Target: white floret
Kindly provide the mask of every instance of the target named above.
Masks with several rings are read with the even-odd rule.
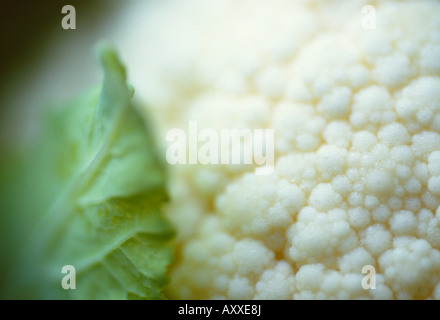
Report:
[[[229,284],[229,288],[228,289],[227,294],[230,299],[241,300],[247,300],[252,299],[252,298],[254,294],[254,288],[251,284],[249,280],[246,278],[237,276],[233,278]]]
[[[377,144],[377,138],[375,135],[368,131],[358,131],[358,132],[354,134],[352,145],[353,150],[364,152],[362,151],[368,151],[374,146]]]
[[[375,169],[371,170],[367,173],[366,180],[366,184],[369,191],[376,195],[380,195],[389,194],[393,191],[394,185],[394,179],[391,173],[387,170],[381,168],[379,169]]]
[[[375,261],[372,255],[367,250],[362,247],[358,247],[349,252],[342,256],[338,260],[338,266],[341,271],[345,273],[353,272],[351,273],[357,273],[361,270],[363,266],[368,265],[374,265]]]
[[[422,72],[429,74],[434,74],[440,72],[440,61],[438,58],[440,55],[440,44],[428,44],[424,46],[423,46],[420,51],[420,65]]]
[[[383,225],[379,224],[375,224],[362,231],[361,236],[361,244],[365,246],[370,253],[375,256],[379,255],[386,250],[390,248],[392,241],[392,236],[390,232]]]
[[[417,226],[417,219],[413,213],[405,210],[401,210],[393,214],[390,220],[390,224],[391,230],[394,234],[398,236],[407,235],[412,235],[415,233]]]
[[[383,124],[387,124],[395,121],[396,116],[392,108],[392,101],[389,92],[384,87],[376,86],[372,86],[359,91],[354,97],[350,119],[351,124],[357,128],[361,128],[374,129]]]
[[[385,282],[389,285],[396,294],[396,298],[401,299],[412,299],[429,296],[439,281],[440,273],[440,252],[432,247],[425,239],[405,238],[395,238],[393,242],[393,248],[387,251],[379,257],[379,264],[385,278]]]
[[[440,194],[440,176],[432,176],[434,177],[430,177],[428,183],[428,190],[432,193],[438,195]]]
[[[439,175],[440,175],[440,151],[434,151],[429,155],[428,160],[428,166],[430,174],[434,176]]]
[[[377,58],[375,66],[373,70],[373,77],[378,83],[388,87],[393,88],[400,86],[406,83],[411,74],[410,61],[408,57],[398,53],[396,53],[389,56]]]
[[[321,98],[321,102],[318,104],[317,109],[323,113],[326,117],[330,119],[336,118],[345,118],[349,113],[351,98],[351,90],[347,87],[341,87],[333,89],[330,93],[325,95]]]
[[[352,134],[351,130],[349,126],[346,122],[342,121],[334,121],[329,123],[323,132],[323,137],[326,143],[335,145],[343,148],[347,148],[351,142]]]
[[[236,243],[234,248],[232,252],[232,258],[233,262],[237,265],[237,269],[238,273],[242,275],[255,274],[257,275],[261,273],[271,264],[274,257],[274,253],[257,240],[246,239],[240,241]]]
[[[227,228],[239,234],[246,235],[253,235],[258,236],[271,234],[278,230],[287,228],[292,222],[292,220],[304,203],[305,199],[303,192],[296,185],[284,180],[278,180],[272,175],[268,175],[260,176],[252,174],[248,174],[241,179],[228,186],[226,192],[217,199],[216,206],[219,213],[223,218],[223,222]],[[247,196],[243,196],[242,190],[247,190]]]
[[[391,211],[389,207],[390,206],[384,205],[386,204],[382,204],[377,207],[377,208],[373,210],[372,215],[372,217],[375,221],[383,223],[387,221],[391,215]]]
[[[299,214],[297,218],[297,223],[290,228],[287,233],[287,237],[289,241],[289,256],[294,262],[302,264],[305,263],[314,263],[321,261],[331,264],[336,263],[335,258],[337,254],[344,253],[356,247],[358,240],[355,232],[351,229],[347,219],[347,215],[345,211],[340,209],[335,209],[325,213],[319,212],[315,209],[311,207],[305,207]]]
[[[321,173],[324,179],[330,179],[343,172],[345,168],[347,151],[344,149],[331,145],[323,145],[317,152],[317,168]]]
[[[387,125],[381,129],[378,133],[378,138],[384,143],[391,146],[397,146],[407,144],[411,141],[410,137],[406,128],[402,124],[396,123],[391,124]]]
[[[370,213],[366,208],[360,207],[356,207],[354,208],[350,208],[348,211],[348,218],[351,226],[356,229],[361,229],[366,227],[370,224],[371,220]]]
[[[336,207],[340,203],[342,199],[340,195],[334,190],[331,184],[326,183],[322,183],[312,190],[309,199],[309,204],[313,207],[319,210],[325,211]]]
[[[266,270],[261,276],[255,287],[256,289],[256,294],[254,298],[258,300],[284,300],[291,299],[295,291],[295,279],[293,271],[289,263],[280,260],[274,268]]]

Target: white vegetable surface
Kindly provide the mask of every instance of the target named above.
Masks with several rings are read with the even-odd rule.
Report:
[[[168,214],[178,228],[178,254],[168,292],[175,298],[277,299],[340,298],[406,299],[439,298],[440,274],[440,54],[440,3],[435,1],[248,1],[183,1],[162,6],[149,28],[152,33],[132,44],[137,53],[136,69],[131,73],[138,88],[155,112],[163,137],[170,128],[187,129],[189,120],[197,120],[200,128],[273,128],[275,132],[275,169],[272,175],[257,176],[253,166],[213,165],[180,165],[172,167],[171,197]],[[376,270],[376,290],[366,290],[361,287],[363,265],[373,265]],[[375,8],[375,29],[365,28],[362,8],[368,4]]]

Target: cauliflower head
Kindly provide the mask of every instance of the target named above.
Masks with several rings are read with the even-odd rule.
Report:
[[[165,134],[174,127],[187,130],[189,121],[196,120],[200,127],[218,129],[225,128],[274,129],[275,164],[272,174],[258,176],[255,165],[171,165],[170,202],[166,209],[168,217],[178,229],[176,261],[173,265],[168,293],[172,298],[195,299],[411,299],[440,298],[440,3],[436,1],[282,1],[229,0],[213,1],[192,0],[167,3],[159,6],[148,22],[148,32],[137,37],[135,58],[142,60],[132,72],[133,82],[154,111],[162,145],[166,149]],[[374,266],[376,273],[376,288],[367,290],[362,287],[364,265]]]

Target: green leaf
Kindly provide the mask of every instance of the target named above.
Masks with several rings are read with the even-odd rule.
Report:
[[[112,49],[102,44],[97,51],[104,70],[104,79],[102,89],[94,89],[64,106],[59,107],[47,114],[43,134],[34,151],[24,154],[20,169],[13,179],[20,182],[20,187],[15,189],[15,200],[10,201],[16,219],[14,232],[29,233],[29,238],[16,240],[24,249],[4,290],[16,290],[15,297],[97,299],[163,299],[162,289],[167,283],[167,269],[173,258],[173,249],[172,245],[173,229],[162,215],[161,207],[168,197],[165,191],[166,168],[155,146],[151,126],[140,116],[131,100],[134,90],[126,84],[125,70]],[[60,283],[65,274],[60,273],[64,265],[73,265],[76,271],[76,289],[64,290]],[[26,294],[19,288],[25,288]]]

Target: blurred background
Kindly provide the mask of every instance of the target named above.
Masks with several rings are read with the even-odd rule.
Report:
[[[95,83],[99,80],[99,68],[95,62],[91,49],[97,40],[107,37],[111,30],[111,21],[115,20],[123,2],[112,0],[71,0],[67,1],[57,0],[31,1],[19,0],[2,3],[0,13],[0,35],[2,46],[0,53],[0,148],[10,147],[16,144],[12,140],[25,138],[32,130],[32,122],[29,118],[41,104],[54,100],[62,100],[73,95]],[[76,30],[64,30],[61,25],[62,18],[66,15],[61,12],[64,5],[73,5],[76,10]],[[29,109],[31,113],[24,112]]]

